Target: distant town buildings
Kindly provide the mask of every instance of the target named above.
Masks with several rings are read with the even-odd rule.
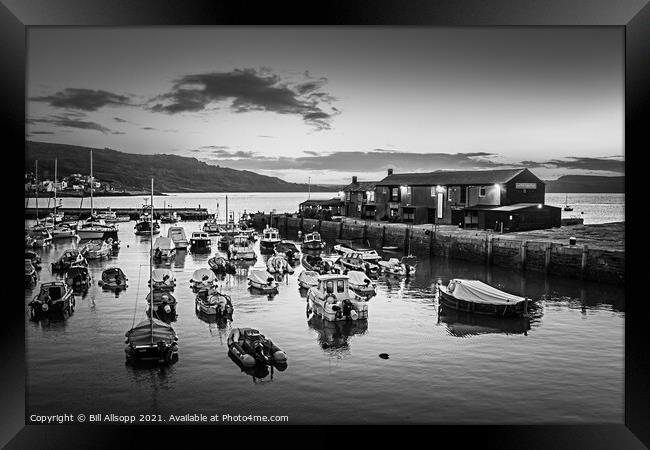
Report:
[[[57,181],[56,186],[57,192],[83,192],[90,191],[91,185],[91,177],[80,174],[72,174]],[[109,182],[99,180],[95,177],[92,188],[96,191],[108,192],[121,189],[121,187]],[[31,171],[25,174],[25,193],[35,193],[37,189],[35,175]],[[55,180],[47,179],[38,179],[38,192],[53,192],[55,188]]]

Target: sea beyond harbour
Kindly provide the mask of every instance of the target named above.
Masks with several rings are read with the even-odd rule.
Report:
[[[249,213],[259,212],[292,213],[297,211],[300,203],[308,199],[327,199],[338,196],[333,192],[313,192],[309,193],[281,192],[277,193],[261,192],[239,193],[167,193],[163,196],[154,196],[155,209],[174,208],[207,208],[209,213],[215,213],[218,207],[219,217],[225,217],[226,195],[228,199],[228,210],[234,211],[236,218],[245,211]],[[564,207],[566,203],[573,207],[573,212],[562,211],[562,218],[582,217],[585,224],[595,224],[625,221],[625,194],[617,193],[547,193],[545,199],[545,203],[552,206]],[[138,208],[151,201],[148,196],[126,196],[122,197],[94,197],[93,204],[95,209],[118,208]],[[60,198],[60,205],[66,208],[90,208],[90,197],[82,198]],[[54,198],[39,198],[38,203],[40,209],[54,206]],[[26,202],[26,208],[36,207],[36,198],[28,198]]]

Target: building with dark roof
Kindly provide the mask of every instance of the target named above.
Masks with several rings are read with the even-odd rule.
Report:
[[[367,219],[375,219],[376,214],[375,193],[375,188],[378,181],[362,182],[358,181],[357,176],[352,176],[352,182],[343,189],[344,196],[343,199],[344,204],[343,209],[343,214],[348,217]]]
[[[339,197],[335,197],[330,199],[324,200],[307,200],[299,204],[299,210],[302,214],[307,208],[314,208],[318,210],[327,210],[331,211],[332,215],[341,215],[342,210],[343,206],[343,202]]]
[[[494,228],[500,230],[505,216],[511,219],[513,226],[517,212],[512,214],[503,212],[489,215],[483,211],[518,204],[537,205],[535,214],[540,217],[540,209],[547,215],[547,219],[535,222],[538,228],[549,228],[559,221],[560,209],[544,205],[545,199],[545,183],[526,168],[513,169],[458,171],[439,171],[424,173],[415,173],[395,174],[389,168],[387,177],[377,183],[375,188],[376,218],[380,220],[393,220],[417,224],[428,223],[453,224],[471,228]],[[500,223],[491,223],[495,216]],[[530,207],[521,209],[528,212]],[[518,216],[518,224],[523,217]]]

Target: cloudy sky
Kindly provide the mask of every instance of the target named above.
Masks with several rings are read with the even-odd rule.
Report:
[[[397,172],[526,166],[548,180],[566,174],[623,174],[624,86],[623,31],[613,28],[446,28],[404,27],[388,28],[296,27],[58,28],[28,28],[28,64],[27,137],[32,140],[116,149],[132,153],[173,153],[232,168],[246,169],[296,182],[346,183],[353,174],[364,180],[382,179],[388,166]]]

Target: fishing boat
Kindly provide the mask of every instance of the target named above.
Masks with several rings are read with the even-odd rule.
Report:
[[[366,300],[349,289],[349,277],[345,275],[339,275],[327,274],[318,277],[318,286],[310,288],[307,295],[308,309],[308,314],[312,312],[326,320],[330,321],[363,320],[368,318],[368,306]]]
[[[321,250],[325,247],[325,243],[322,241],[320,233],[316,232],[312,232],[304,235],[301,246],[303,250]]]
[[[231,316],[234,310],[230,297],[220,292],[214,288],[201,288],[197,293],[195,301],[196,305],[196,311],[200,313],[208,315]]]
[[[50,233],[53,239],[61,239],[68,238],[76,236],[76,231],[77,230],[66,224],[59,224],[50,229]]]
[[[156,268],[151,271],[149,286],[151,286],[157,290],[174,290],[176,284],[176,280],[171,270],[166,268]],[[153,287],[151,282],[153,279]]]
[[[528,300],[529,299],[504,292],[478,280],[460,279],[452,279],[447,286],[436,285],[440,307],[477,314],[505,317],[520,317],[527,314]]]
[[[147,236],[161,233],[160,232],[160,225],[158,221],[154,220],[152,211],[150,205],[143,205],[143,209],[141,214],[139,218],[134,227],[136,235],[143,235]]]
[[[349,243],[344,244],[337,244],[333,247],[334,251],[344,256],[351,254],[359,255],[365,261],[374,264],[376,264],[381,258],[375,250],[370,248],[356,246]]]
[[[72,290],[66,283],[59,281],[52,281],[54,282],[43,283],[38,294],[34,298],[28,305],[31,319],[36,320],[43,315],[66,314],[70,314],[74,311],[75,303],[75,298]]]
[[[347,275],[349,278],[348,284],[349,288],[353,290],[357,294],[363,297],[368,297],[372,296],[376,294],[376,284],[370,280],[366,274],[360,271],[348,271]]]
[[[263,231],[262,236],[260,240],[260,252],[264,254],[273,254],[275,245],[281,242],[280,234],[278,229],[270,227],[268,225]]]
[[[84,290],[88,288],[92,283],[92,278],[90,274],[89,270],[87,266],[74,264],[66,271],[65,282],[74,289]]]
[[[300,251],[295,244],[291,242],[283,240],[274,247],[274,254],[280,256],[284,257],[288,261],[292,261],[299,257]]]
[[[223,257],[217,256],[219,257],[213,257],[208,260],[208,264],[210,268],[214,273],[219,275],[224,274],[232,274],[236,273],[236,267],[234,264]]]
[[[301,289],[308,289],[312,287],[316,287],[318,284],[318,278],[319,274],[317,272],[308,270],[303,270],[298,277],[298,284]]]
[[[101,287],[108,290],[115,289],[124,289],[129,286],[127,285],[128,279],[125,273],[118,267],[109,267],[103,271],[101,275],[101,279],[98,283]]]
[[[258,259],[252,242],[244,235],[238,235],[234,237],[232,242],[230,246],[231,258],[235,260],[253,260]]]
[[[154,290],[147,295],[146,300],[148,305],[147,309],[147,313],[149,316],[152,309],[156,318],[166,321],[167,322],[171,319],[175,318],[177,301],[170,291],[152,289]],[[150,298],[153,294],[153,300]]]
[[[41,265],[41,258],[36,252],[28,250],[26,250],[25,253],[25,259],[30,261],[36,270],[41,270],[42,266]]]
[[[176,252],[176,248],[174,242],[169,237],[160,236],[155,239],[153,254],[154,262],[170,263],[175,258]]]
[[[63,272],[68,270],[72,265],[76,265],[87,266],[88,264],[85,258],[85,254],[86,248],[84,247],[81,249],[69,249],[64,252],[56,261],[51,264],[51,268],[52,272]]]
[[[206,220],[202,227],[202,231],[209,234],[210,235],[215,235],[219,234],[220,230],[219,224],[218,223],[216,217],[213,217]]]
[[[205,268],[201,268],[194,271],[190,280],[190,285],[192,290],[196,292],[201,289],[209,289],[215,286],[217,281],[216,275],[212,270]]]
[[[112,246],[106,241],[99,239],[89,241],[85,245],[85,255],[86,259],[91,260],[102,259],[107,258],[111,255],[112,251]]]
[[[150,263],[150,291],[147,297],[148,303],[148,318],[140,322],[125,333],[125,350],[127,362],[143,361],[152,360],[169,364],[178,360],[178,338],[172,326],[154,317],[155,306],[154,282],[153,255],[153,226],[151,226]],[[153,207],[153,178],[151,184],[151,202]],[[153,223],[153,213],[150,219]]]
[[[242,365],[249,368],[258,364],[276,366],[287,366],[287,356],[281,349],[257,330],[252,328],[234,328],[229,335],[227,342],[229,353]]]
[[[251,267],[248,272],[248,277],[249,287],[262,292],[267,293],[278,293],[278,284],[273,275],[268,272],[265,268]]]
[[[565,199],[565,207],[564,205],[563,210],[568,212],[573,211],[573,207],[569,206],[568,203],[568,194],[566,194]]]
[[[25,283],[26,287],[30,287],[36,284],[37,280],[37,275],[36,270],[32,263],[31,259],[24,259],[24,275]]]
[[[351,252],[349,253],[344,253],[338,260],[339,264],[346,270],[350,270],[361,271],[365,273],[369,276],[375,277],[378,276],[379,270],[379,266],[364,259],[362,253]]]
[[[186,249],[189,244],[183,227],[179,226],[175,226],[168,229],[168,237],[172,240],[174,244],[176,249]]]
[[[275,255],[268,258],[266,265],[268,272],[272,274],[284,275],[287,274],[293,274],[294,270],[293,268],[284,257]]]
[[[204,232],[193,232],[191,236],[190,243],[190,251],[193,253],[211,253],[211,240],[208,234]]]

